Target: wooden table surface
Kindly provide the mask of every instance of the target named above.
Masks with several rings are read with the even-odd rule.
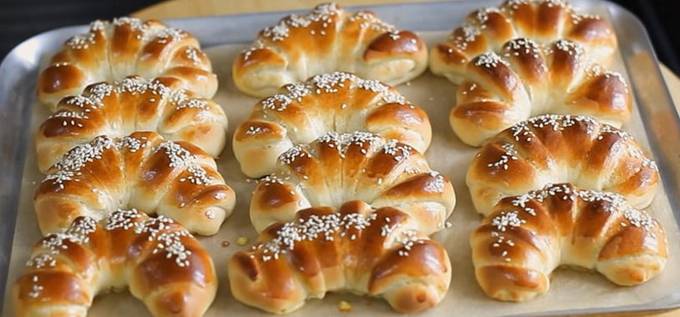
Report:
[[[318,3],[331,0],[171,0],[154,5],[131,14],[142,19],[165,19],[202,16],[240,14],[246,13],[279,11],[310,8]],[[661,71],[671,93],[676,109],[680,110],[680,79],[664,65],[660,64]],[[335,2],[345,6],[413,2],[430,2],[434,0],[335,0]],[[597,315],[599,317],[643,316],[666,317],[680,317],[680,310],[659,313],[615,314]]]

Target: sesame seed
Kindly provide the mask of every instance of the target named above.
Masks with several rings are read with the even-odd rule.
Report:
[[[199,49],[195,47],[187,47],[184,51],[185,56],[194,64],[196,65],[201,64],[201,60],[199,57]]]
[[[521,219],[518,215],[516,211],[508,211],[506,212],[501,212],[501,214],[497,216],[492,219],[491,223],[497,231],[504,232],[509,228],[519,227],[527,221]]]
[[[475,66],[480,66],[486,68],[496,68],[499,64],[503,65],[508,66],[508,63],[495,53],[493,52],[487,52],[480,55],[473,60]]]

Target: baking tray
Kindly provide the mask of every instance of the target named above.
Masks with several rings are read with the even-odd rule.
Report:
[[[21,191],[21,187],[33,189],[35,185],[25,184],[24,165],[28,151],[33,151],[31,122],[35,103],[35,82],[41,61],[48,57],[71,35],[87,30],[85,25],[58,29],[37,35],[17,46],[0,65],[0,294],[4,294],[15,230],[25,230],[16,226],[19,197],[32,194]],[[676,223],[680,218],[678,205],[680,194],[680,121],[658,67],[658,62],[644,27],[634,15],[615,4],[604,1],[572,1],[576,6],[586,9],[597,8],[598,12],[604,11],[614,26],[619,40],[621,58],[634,92],[637,106],[649,146],[661,170],[665,192]],[[420,31],[448,31],[460,23],[467,13],[479,7],[499,5],[500,0],[468,0],[448,2],[388,5],[348,8],[352,10],[367,8],[377,13],[381,18],[402,28]],[[252,41],[257,31],[292,12],[283,12],[173,20],[165,21],[170,25],[188,30],[198,37],[206,48],[227,44],[246,43]],[[553,311],[537,311],[534,315],[568,315],[628,311],[660,310],[680,307],[680,284],[675,288],[669,289],[664,297],[642,304]],[[231,68],[231,61],[214,61],[214,65],[222,74]],[[459,185],[463,180],[457,179],[457,197],[468,196],[467,189]],[[239,213],[245,211],[249,197],[239,196]],[[447,129],[442,132],[449,138],[455,138],[447,125],[434,125],[434,129]],[[21,241],[18,247],[26,248],[36,241]],[[230,132],[239,123],[230,117]],[[227,288],[224,277],[220,275],[220,288]],[[251,103],[243,105],[222,105],[226,107],[252,107]],[[28,165],[35,162],[28,162],[25,169],[36,168]],[[453,85],[448,92],[453,96]],[[216,261],[218,267],[226,264]],[[217,301],[224,300],[218,295]]]

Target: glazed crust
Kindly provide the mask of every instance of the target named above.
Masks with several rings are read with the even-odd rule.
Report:
[[[225,144],[227,124],[227,118],[221,107],[210,99],[197,98],[194,93],[181,89],[181,81],[175,78],[167,77],[150,80],[146,80],[138,76],[130,76],[117,83],[99,83],[88,86],[81,95],[65,97],[58,104],[56,110],[40,127],[36,136],[36,146],[39,169],[44,172],[63,156],[67,151],[80,144],[86,143],[98,136],[123,137],[135,131],[155,131],[168,140],[191,142],[215,158],[220,154]]]
[[[336,72],[315,76],[302,83],[290,84],[281,88],[279,93],[264,99],[256,104],[248,120],[242,123],[236,130],[233,137],[233,145],[234,153],[241,166],[241,170],[249,177],[259,177],[270,174],[274,171],[277,158],[287,150],[299,144],[307,144],[329,132],[340,132],[367,131],[408,144],[423,154],[430,145],[432,131],[429,119],[425,111],[409,102],[395,90],[375,80],[366,80],[348,73]]]
[[[337,210],[327,207],[319,207],[300,210],[292,223],[275,223],[262,233],[257,243],[251,250],[238,252],[229,260],[228,271],[232,293],[236,299],[245,304],[273,313],[288,313],[302,307],[308,298],[323,298],[329,291],[347,291],[386,299],[395,311],[406,313],[414,313],[428,309],[438,304],[447,292],[451,277],[450,261],[446,251],[440,244],[417,232],[417,225],[407,213],[391,207],[375,209],[360,201],[352,201],[344,204]],[[304,236],[292,245],[284,244],[295,232]]]
[[[315,75],[336,71],[344,71],[354,73],[361,77],[378,80],[394,85],[405,82],[420,75],[427,67],[427,48],[425,42],[417,35],[410,31],[401,31],[379,20],[373,13],[366,11],[351,13],[342,10],[335,3],[320,4],[310,12],[303,15],[293,15],[283,18],[277,25],[271,26],[261,31],[256,41],[235,59],[232,69],[233,78],[238,88],[246,94],[262,97],[275,93],[278,88],[286,84],[298,82]]]
[[[616,37],[610,25],[598,16],[577,14],[565,1],[532,0],[514,1],[510,0],[497,8],[480,9],[470,14],[464,25],[454,30],[448,40],[433,48],[430,66],[433,73],[446,77],[458,85],[456,105],[451,111],[449,119],[452,128],[464,143],[477,146],[509,126],[533,116],[548,113],[558,113],[588,115],[615,126],[619,127],[630,118],[632,110],[632,96],[624,78],[618,73],[607,70],[598,64],[609,65],[617,48]]]
[[[127,76],[137,75],[150,80],[157,77],[170,77],[179,80],[183,88],[192,91],[201,97],[211,98],[217,90],[217,77],[212,71],[212,66],[206,54],[201,50],[198,40],[185,31],[168,27],[155,20],[143,21],[133,18],[124,17],[108,21],[96,21],[91,24],[88,32],[74,36],[67,41],[60,51],[53,56],[46,67],[39,75],[37,92],[39,101],[53,109],[63,97],[80,94],[87,85],[104,81],[110,82],[121,80]]]
[[[43,233],[57,232],[66,228],[78,216],[87,216],[100,219],[115,208],[138,208],[144,211],[168,216],[185,226],[189,231],[203,235],[215,234],[226,217],[230,215],[235,203],[235,192],[226,185],[213,159],[200,149],[188,143],[167,141],[154,132],[135,132],[129,136],[121,138],[97,137],[89,143],[82,144],[71,150],[49,170],[47,176],[38,186],[34,199],[38,223]]]
[[[143,213],[132,210],[118,210],[100,222],[88,217],[77,217],[71,226],[63,233],[49,235],[36,244],[26,269],[14,284],[12,294],[17,317],[54,316],[85,317],[96,295],[111,289],[129,288],[132,295],[143,301],[153,316],[184,316],[189,317],[202,316],[213,301],[217,288],[217,278],[211,257],[201,244],[182,227],[166,217],[150,218]]]
[[[549,183],[569,182],[578,187],[617,193],[625,197],[634,208],[643,208],[651,203],[660,180],[656,164],[646,156],[641,148],[630,135],[609,125],[598,122],[590,117],[562,115],[543,115],[519,123],[505,130],[487,142],[472,161],[467,174],[467,184],[470,190],[473,202],[478,212],[487,215],[502,197],[517,195],[541,188]]]
[[[549,289],[551,272],[561,265],[575,266],[599,272],[615,284],[627,286],[641,284],[661,273],[667,261],[667,243],[664,231],[658,222],[644,212],[632,208],[620,195],[610,193],[575,189],[571,184],[557,184],[520,196],[507,197],[500,201],[472,234],[470,241],[477,280],[480,286],[489,297],[505,301],[525,301],[546,293]]]
[[[294,147],[280,156],[278,170],[273,174],[260,180],[251,197],[250,212],[251,221],[258,232],[275,222],[291,221],[299,209],[311,207],[326,206],[339,207],[344,201],[361,200],[376,208],[387,206],[398,208],[409,214],[418,225],[420,231],[429,234],[441,230],[455,205],[455,195],[452,183],[442,175],[432,170],[423,156],[409,146],[392,140],[386,140],[376,135],[363,132],[357,132],[350,134],[329,134],[308,145]]]

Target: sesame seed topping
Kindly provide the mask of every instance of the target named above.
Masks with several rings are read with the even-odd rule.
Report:
[[[361,233],[373,223],[378,217],[378,213],[371,213],[367,215],[356,213],[341,214],[337,213],[320,215],[312,215],[307,218],[302,218],[283,224],[274,235],[274,239],[254,245],[251,250],[258,251],[262,261],[278,260],[280,256],[294,249],[297,243],[305,241],[333,241],[337,239],[345,238],[349,241],[357,241],[362,238]],[[397,252],[400,256],[407,256],[414,245],[423,241],[419,234],[412,230],[395,230],[401,225],[385,219],[386,224],[381,226],[381,236],[386,238],[394,236],[394,242],[399,245]]]
[[[248,135],[256,135],[266,131],[264,129],[260,127],[250,125],[246,130],[245,134]]]
[[[488,22],[490,12],[491,13],[498,13],[501,11],[497,8],[491,7],[486,7],[488,8],[483,8],[477,11],[474,17],[479,25],[481,25],[482,30],[483,29],[487,26],[484,25]]]
[[[591,190],[574,189],[571,184],[549,184],[539,190],[531,191],[525,194],[513,197],[511,204],[532,216],[537,216],[536,210],[529,207],[529,202],[534,201],[538,203],[544,203],[547,199],[552,198],[558,199],[564,201],[570,201],[574,202],[580,200],[586,203],[598,203],[606,212],[614,214],[620,214],[623,220],[622,225],[630,224],[643,229],[651,233],[654,225],[654,220],[646,213],[631,207],[627,202],[624,197],[616,193]],[[500,231],[505,231],[505,223],[513,222],[517,225],[516,215],[510,215],[509,219],[506,212],[496,218],[502,219],[491,223]]]
[[[131,136],[125,136],[127,137],[120,138],[118,141],[118,147],[127,149],[129,151],[133,153],[138,151],[141,149],[145,148],[149,142],[147,138],[145,137],[136,138]]]
[[[395,161],[400,161],[407,160],[410,156],[413,149],[408,145],[402,143],[398,143],[398,142],[394,140],[390,140],[384,145],[383,150],[388,155],[392,156]]]
[[[29,297],[34,298],[34,299],[39,297],[44,288],[43,286],[37,283],[37,280],[34,280],[32,286],[31,285],[31,290],[28,294]],[[34,276],[34,278],[37,278],[37,276]]]
[[[580,60],[584,53],[584,47],[578,43],[569,40],[563,39],[558,39],[554,44],[554,48],[561,51],[566,52],[569,56],[574,56],[576,60]]]
[[[102,159],[103,152],[113,148],[120,149],[126,149],[133,153],[147,146],[148,140],[145,138],[138,139],[132,136],[128,136],[114,139],[107,136],[98,136],[89,143],[82,144],[77,146],[71,150],[59,161],[54,166],[53,170],[44,178],[43,182],[51,182],[62,190],[68,181],[77,181],[82,174],[81,169],[91,162]],[[211,183],[212,179],[198,162],[198,158],[193,155],[187,150],[178,144],[170,141],[167,141],[160,144],[156,150],[162,150],[167,156],[170,161],[169,166],[175,168],[185,169],[189,174],[189,176],[180,180],[181,182],[187,180],[194,184],[201,185],[205,185]]]
[[[292,28],[304,28],[313,23],[322,22],[322,26],[325,28],[329,27],[330,23],[333,23],[332,19],[339,14],[339,10],[335,3],[320,4],[310,12],[304,15],[291,15],[284,18],[277,24],[266,28],[262,31],[262,35],[274,41],[282,41],[289,37],[291,27]]]
[[[293,163],[296,159],[300,158],[309,157],[309,154],[302,147],[302,145],[292,147],[285,152],[280,155],[278,159],[284,164],[289,165]]]
[[[516,211],[504,211],[499,215],[492,219],[491,224],[496,230],[501,232],[505,232],[508,228],[519,227],[527,221],[521,219],[518,215]]]
[[[451,34],[450,39],[453,43],[456,48],[460,50],[466,50],[469,44],[470,43],[476,40],[476,39],[481,33],[479,29],[475,26],[470,24],[465,24]],[[449,53],[453,53],[453,49],[450,49]]]
[[[531,142],[538,139],[534,130],[542,129],[549,129],[555,131],[561,131],[578,124],[582,125],[588,135],[595,138],[594,141],[602,141],[606,140],[608,136],[614,135],[623,141],[634,141],[633,137],[626,132],[604,123],[599,123],[592,118],[587,116],[563,115],[547,114],[534,117],[528,120],[517,123],[509,128],[510,133],[515,142]],[[612,146],[611,152],[615,152],[617,146],[627,146],[626,153],[637,159],[642,167],[647,167],[658,171],[656,163],[645,155],[639,147],[635,144],[624,144],[620,142],[615,142]],[[505,146],[506,142],[502,147],[505,153],[500,155],[499,159],[495,162],[486,165],[491,168],[499,168],[507,169],[507,163],[517,156],[517,152],[513,150],[513,145]]]
[[[398,33],[395,27],[379,19],[373,14],[367,11],[359,11],[350,16],[349,21],[354,22],[360,22],[360,29],[368,29],[380,32],[388,32],[392,34]]]
[[[513,138],[517,141],[523,141],[530,142],[536,138],[532,128],[540,129],[549,128],[555,131],[560,131],[580,123],[587,125],[589,130],[589,134],[593,132],[593,127],[600,124],[592,118],[587,116],[573,115],[566,115],[546,114],[533,117],[528,120],[517,123],[510,128]]]
[[[178,29],[166,27],[155,28],[151,28],[144,22],[136,18],[124,17],[113,19],[113,22],[99,20],[92,22],[88,33],[79,34],[74,36],[67,41],[66,45],[71,48],[77,50],[87,49],[96,42],[96,36],[100,33],[106,33],[108,29],[123,27],[131,28],[137,34],[136,39],[143,42],[157,41],[160,43],[167,43],[173,41],[178,41],[188,34]]]
[[[185,56],[194,64],[197,65],[201,64],[201,60],[199,56],[199,49],[195,47],[187,47],[184,51]]]
[[[99,136],[89,143],[80,145],[69,151],[60,161],[55,164],[55,170],[46,176],[43,182],[47,182],[49,181],[63,189],[65,183],[74,179],[81,175],[80,170],[88,163],[102,158],[101,153],[115,145],[111,138],[104,136]]]
[[[427,183],[426,188],[425,186],[425,191],[430,192],[440,193],[444,191],[445,183],[444,177],[438,172],[434,171],[430,171],[432,172],[429,172],[429,176],[433,178],[433,181]]]
[[[319,95],[329,93],[336,93],[341,87],[348,87],[351,89],[360,89],[377,93],[384,103],[389,103],[408,104],[404,97],[390,87],[375,80],[368,80],[360,78],[352,74],[343,72],[334,72],[314,76],[304,83],[291,84],[284,86],[286,92],[273,95],[261,101],[260,104],[264,110],[283,112],[294,102],[301,102],[304,97],[312,95]]]
[[[500,64],[507,66],[509,64],[494,52],[487,52],[477,56],[474,60],[474,66],[481,66],[485,68],[496,68]]]
[[[488,167],[495,168],[501,168],[507,171],[509,167],[508,163],[512,160],[518,160],[517,154],[518,155],[516,150],[513,144],[509,143],[502,143],[501,147],[504,152],[497,161],[487,164]]]
[[[178,144],[170,141],[165,141],[158,147],[163,150],[164,150],[170,161],[169,167],[174,167],[185,168],[189,175],[189,176],[179,180],[182,181],[189,180],[192,184],[203,185],[210,184],[213,180],[207,173],[203,167],[198,162],[198,158],[189,152],[189,151]]]
[[[61,233],[53,234],[43,239],[41,243],[42,251],[31,258],[26,265],[37,269],[45,267],[52,267],[56,266],[56,260],[61,251],[68,248],[67,243],[80,245],[87,244],[90,240],[90,236],[97,228],[95,219],[87,217],[82,217],[75,220],[67,230]]]
[[[507,42],[504,46],[503,51],[504,51],[503,55],[506,57],[518,56],[522,55],[526,56],[530,56],[536,59],[541,59],[541,48],[537,43],[532,40],[524,38],[518,38]],[[544,64],[543,70],[547,70]]]

